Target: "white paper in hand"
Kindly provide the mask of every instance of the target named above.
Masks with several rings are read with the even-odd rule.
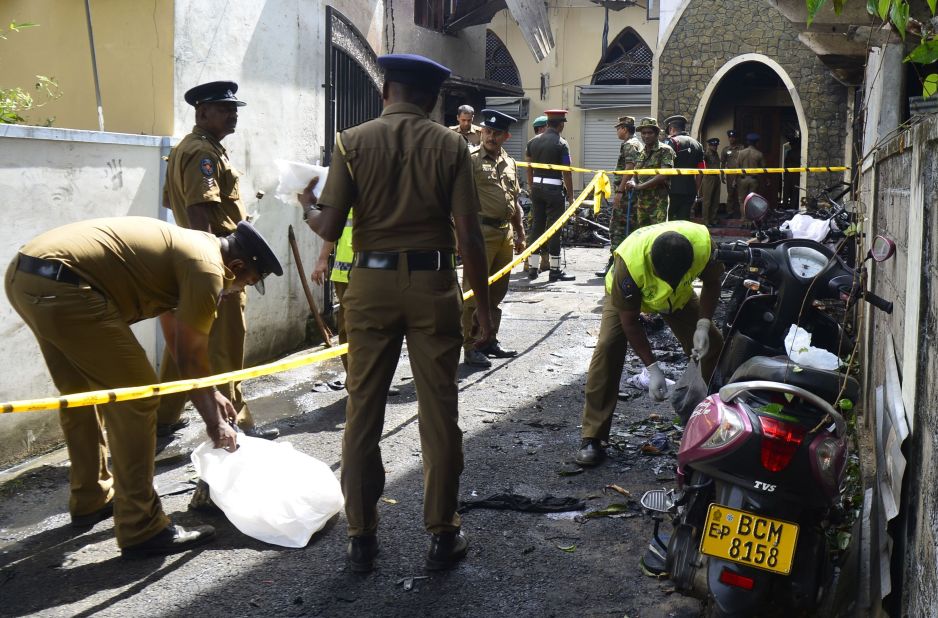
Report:
[[[191,456],[197,473],[209,486],[212,500],[242,533],[267,543],[296,548],[305,546],[313,534],[324,526],[328,520],[342,509],[344,500],[339,483],[329,466],[315,458],[297,451],[288,442],[275,442],[238,435],[238,450],[232,453],[214,447],[210,439],[197,447]]]
[[[314,195],[318,200],[325,185],[329,168],[305,163],[280,159],[275,159],[274,163],[278,170],[279,183],[275,193],[278,199],[289,204],[295,204],[297,194],[302,192],[313,178],[318,176],[319,180],[313,190]]]

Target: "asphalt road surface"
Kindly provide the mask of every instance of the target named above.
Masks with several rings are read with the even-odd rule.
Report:
[[[430,541],[422,526],[422,476],[415,393],[405,348],[395,380],[402,394],[389,398],[382,447],[387,476],[385,498],[379,503],[381,552],[375,573],[351,574],[345,560],[345,521],[342,513],[303,549],[278,548],[243,535],[222,516],[187,512],[195,475],[187,454],[205,438],[196,413],[188,412],[193,421],[159,456],[156,483],[166,512],[180,524],[210,523],[218,529],[217,541],[201,549],[170,557],[131,562],[120,559],[110,519],[78,536],[71,530],[67,513],[67,463],[63,451],[51,454],[0,487],[0,613],[7,615],[78,616],[192,616],[569,616],[688,617],[700,614],[700,602],[674,593],[671,583],[643,575],[638,561],[649,541],[653,524],[636,504],[644,490],[673,484],[674,456],[642,454],[640,446],[657,432],[671,433],[675,451],[679,438],[669,426],[673,415],[668,404],[654,404],[641,390],[622,388],[631,398],[618,404],[608,461],[597,469],[581,470],[572,463],[578,444],[586,372],[598,332],[603,283],[592,274],[606,262],[607,249],[569,249],[567,271],[577,275],[575,282],[548,284],[546,273],[533,283],[515,273],[503,310],[501,345],[521,351],[515,359],[494,360],[492,369],[476,370],[460,365],[460,423],[464,432],[466,464],[459,493],[464,500],[508,492],[536,499],[546,495],[584,499],[586,510],[551,515],[504,510],[473,509],[464,514],[464,529],[471,543],[467,559],[451,572],[427,574],[422,566]],[[338,474],[346,392],[330,390],[325,384],[341,377],[341,363],[335,361],[245,383],[245,390],[258,421],[280,428],[282,440],[327,463]],[[653,345],[670,361],[671,378],[677,378],[683,366],[676,342],[666,330],[653,334]],[[587,517],[588,513],[615,505],[613,516]],[[614,484],[632,494],[630,498],[606,487]],[[634,356],[626,366],[641,367]]]

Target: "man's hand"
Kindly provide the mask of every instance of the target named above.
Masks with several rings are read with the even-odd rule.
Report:
[[[221,423],[214,426],[207,426],[207,432],[210,438],[213,442],[215,448],[220,448],[233,453],[237,448],[237,432],[227,423]]]
[[[303,191],[302,193],[297,194],[297,198],[304,210],[312,207],[318,202],[313,192],[314,187],[318,184],[319,177],[315,176]]]
[[[526,247],[526,237],[524,233],[515,235],[513,243],[514,245],[514,253],[519,254],[523,252]]]
[[[696,329],[693,336],[693,348],[691,354],[693,359],[698,361],[708,353],[710,344],[709,339],[710,328],[712,323],[710,319],[702,318],[697,321]]]
[[[626,186],[627,191],[628,190],[634,190],[637,188],[637,184],[634,178],[627,180],[625,187]]]
[[[667,382],[665,377],[657,362],[647,366],[647,369],[650,377],[649,388],[649,393],[652,399],[656,401],[664,401],[667,397],[668,393]]]
[[[317,260],[310,277],[313,282],[319,285],[323,285],[325,280],[328,269],[328,254],[324,259],[321,255]]]
[[[494,326],[489,311],[488,307],[483,307],[477,303],[475,318],[480,328],[479,333],[474,345],[475,349],[484,349],[488,347],[494,339]]]

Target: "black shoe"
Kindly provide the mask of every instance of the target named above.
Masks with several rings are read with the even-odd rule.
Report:
[[[276,428],[266,428],[260,429],[255,426],[243,430],[245,435],[251,437],[269,440],[273,440],[280,436],[280,430]]]
[[[74,528],[89,528],[100,522],[113,516],[113,500],[103,507],[91,513],[71,517],[71,526]]]
[[[379,552],[379,547],[376,535],[363,535],[349,538],[347,553],[351,571],[359,573],[371,572],[374,568],[374,561]]]
[[[597,466],[605,457],[605,450],[602,448],[600,440],[593,438],[582,439],[581,447],[575,458],[576,463],[582,466]]]
[[[197,526],[189,528],[171,524],[146,541],[121,549],[122,557],[126,559],[141,559],[153,556],[159,556],[173,554],[185,551],[206,543],[215,537],[215,529],[211,526]]]
[[[609,270],[613,264],[613,258],[610,258],[603,270],[594,272],[595,276],[599,278],[605,278]]]
[[[461,531],[451,531],[432,535],[430,549],[426,560],[425,569],[433,571],[450,569],[465,557],[468,549],[468,540]]]
[[[183,418],[176,422],[169,424],[157,423],[156,428],[156,433],[157,437],[167,437],[188,426],[190,422],[188,418]]]
[[[506,350],[502,348],[497,340],[491,343],[490,345],[479,351],[491,358],[509,358],[517,356],[518,352],[515,350]]]
[[[474,349],[466,349],[464,352],[464,361],[466,365],[484,368],[488,368],[492,366],[491,362],[481,351]]]
[[[549,275],[549,282],[560,281],[572,281],[577,278],[573,275],[568,275],[563,271],[559,269],[551,269]]]
[[[670,536],[666,533],[662,533],[657,537],[653,537],[648,547],[640,560],[640,567],[644,574],[650,577],[660,577],[667,572],[667,546]]]
[[[537,268],[529,268],[528,271],[528,278],[529,280],[533,280],[537,278],[539,274],[539,272]]]

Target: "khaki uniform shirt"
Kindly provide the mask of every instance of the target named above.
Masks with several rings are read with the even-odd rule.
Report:
[[[481,127],[472,123],[468,132],[463,132],[459,125],[450,126],[449,129],[457,133],[469,144],[475,146],[479,145],[481,141]]]
[[[643,148],[635,165],[635,169],[652,169],[673,168],[675,152],[667,145],[655,140],[650,151]],[[644,210],[659,208],[667,209],[669,201],[669,190],[668,181],[661,185],[648,189],[636,190],[632,193],[635,206]],[[636,182],[640,184],[652,178],[651,176],[636,176]]]
[[[481,208],[481,216],[503,221],[507,224],[513,215],[516,207],[516,201],[520,191],[515,160],[502,148],[495,158],[487,152],[483,146],[470,151],[470,156]]]
[[[731,145],[724,146],[721,151],[720,158],[721,168],[726,169],[738,168],[738,158],[739,154],[744,147],[740,144],[736,144],[735,146]]]
[[[737,164],[739,168],[761,168],[765,167],[765,162],[763,153],[753,146],[748,146],[738,154]]]
[[[344,131],[338,134],[327,181],[319,200],[320,206],[340,209],[346,215],[353,206],[356,212],[351,241],[356,251],[455,250],[454,216],[477,216],[480,207],[468,150],[465,142],[455,133],[429,119],[419,107],[406,103],[395,103],[385,107],[380,117]]]
[[[173,212],[176,223],[182,227],[191,228],[187,207],[201,203],[210,203],[218,205],[209,210],[210,231],[217,236],[225,236],[235,231],[238,223],[246,218],[239,190],[239,174],[230,164],[226,151],[219,141],[199,127],[194,127],[193,131],[188,135],[171,151],[168,160],[164,193],[164,202]]]
[[[220,293],[228,280],[233,279],[223,262],[218,239],[208,233],[185,229],[147,217],[119,217],[87,220],[59,227],[36,237],[20,249],[20,253],[38,258],[60,261],[112,301],[123,319],[130,323],[157,316],[176,308],[176,317],[203,334],[208,334],[214,319]]]
[[[707,148],[704,152],[704,160],[707,169],[719,169],[721,164],[721,159],[719,154]],[[705,174],[704,179],[718,177],[716,176],[706,176]]]

